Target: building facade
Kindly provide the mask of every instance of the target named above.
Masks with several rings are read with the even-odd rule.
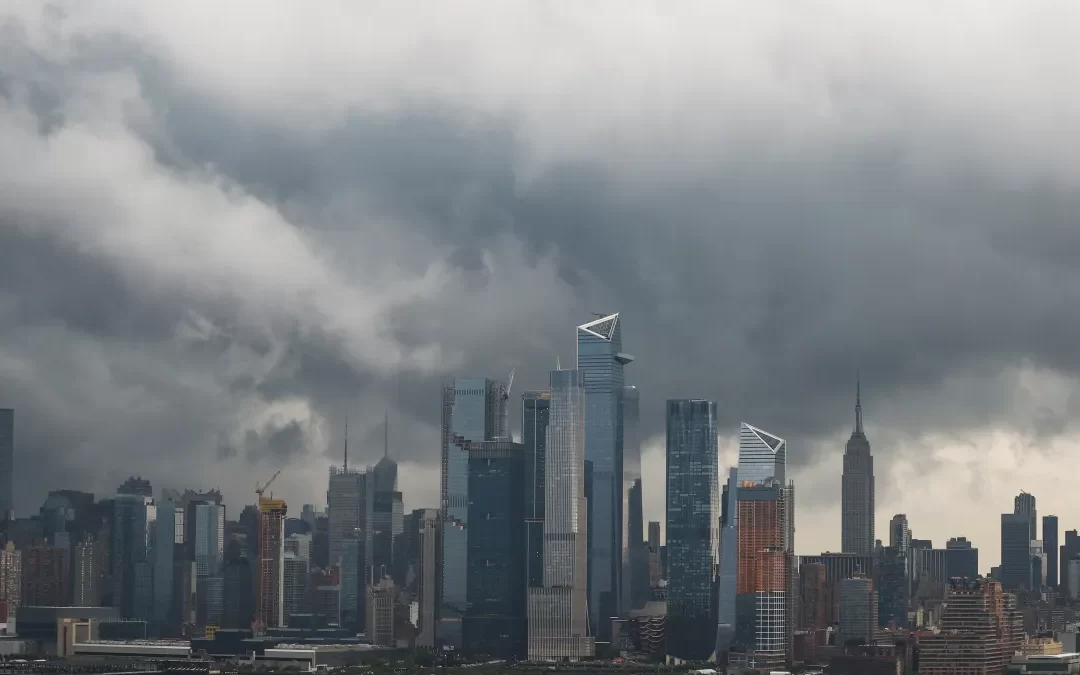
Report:
[[[223,574],[225,534],[225,506],[212,503],[199,503],[194,506],[194,555],[197,578],[197,622],[204,626],[221,624],[224,599],[224,585]]]
[[[870,444],[864,432],[860,388],[857,383],[854,429],[847,443],[843,459],[842,494],[842,552],[867,555],[874,551],[875,541],[875,498],[874,467]]]
[[[1014,498],[1014,513],[1020,515],[1026,516],[1028,523],[1029,531],[1028,540],[1033,540],[1038,539],[1037,525],[1038,521],[1037,519],[1036,498],[1031,494],[1021,491],[1021,493]]]
[[[22,602],[25,606],[57,607],[69,605],[68,594],[68,571],[66,563],[67,550],[51,546],[42,545],[29,548],[24,554]]]
[[[649,599],[648,552],[644,539],[643,496],[641,465],[640,394],[636,386],[626,385],[621,399],[624,434],[623,471],[623,504],[622,559],[623,557],[621,616],[625,616],[629,610],[643,608]]]
[[[463,645],[465,654],[509,660],[522,660],[527,652],[527,608],[524,500],[525,484],[525,450],[523,445],[506,440],[465,442],[469,458],[469,507],[467,601],[468,605],[463,626]]]
[[[975,579],[979,577],[979,552],[966,537],[956,537],[948,540],[946,544],[946,579],[959,578]]]
[[[599,640],[610,640],[611,618],[621,616],[623,503],[622,492],[624,465],[624,427],[622,398],[624,391],[624,367],[634,358],[622,351],[620,315],[616,312],[577,327],[577,368],[583,375],[586,393],[585,432],[585,458],[590,468],[587,472],[588,522],[589,533],[588,582],[590,620]]]
[[[586,394],[584,376],[579,370],[557,370],[550,373],[550,404],[545,465],[545,533],[543,587],[529,589],[528,610],[528,659],[545,661],[576,660],[591,657],[596,649],[594,639],[589,633],[587,578],[588,509],[585,494],[585,414]]]
[[[973,581],[958,581],[950,584],[940,624],[940,632],[919,638],[919,671],[921,675],[959,675],[970,673],[985,675],[1001,675],[1014,654],[1019,648],[1024,635],[1022,619],[1016,608],[1016,596],[1004,592],[999,582],[981,579]]]
[[[505,436],[507,387],[504,383],[484,378],[459,378],[443,387],[442,406],[441,511],[444,519],[440,584],[441,600],[436,632],[439,643],[458,649],[462,647],[462,621],[467,608],[467,537],[469,497],[468,492],[468,455],[458,441],[488,441]]]
[[[1032,517],[1028,513],[1013,513],[1001,514],[1001,584],[1008,591],[1032,588],[1030,556],[1030,536]]]
[[[442,517],[437,509],[421,509],[413,512],[416,525],[419,529],[417,542],[416,595],[419,604],[418,611],[417,646],[431,648],[435,646],[435,625],[439,599],[439,565],[439,548],[441,544]]]
[[[285,501],[259,496],[258,547],[256,605],[256,621],[265,628],[278,628],[284,626],[284,608],[283,604],[284,586],[284,523],[287,513],[287,505]]]
[[[113,501],[112,540],[111,552],[112,594],[114,606],[118,608],[123,618],[137,618],[136,605],[136,567],[148,563],[156,520],[156,504],[151,496],[129,493],[117,493]],[[142,491],[142,483],[131,489]]]
[[[0,517],[6,520],[12,517],[13,511],[14,427],[14,409],[0,408]]]
[[[21,605],[22,589],[22,552],[17,550],[13,542],[8,542],[0,552],[0,599],[6,602],[9,617],[15,616],[15,610]],[[0,617],[6,620],[7,617]]]
[[[839,620],[838,643],[843,644],[854,642],[865,644],[872,644],[878,624],[878,596],[871,579],[866,576],[859,576],[842,580],[839,584]]]
[[[669,575],[667,610],[667,653],[669,661],[703,661],[715,656],[718,615],[718,597],[720,498],[718,486],[717,406],[713,401],[681,399],[667,401],[666,484],[666,523]]]
[[[1047,515],[1042,518],[1042,528],[1044,548],[1047,556],[1046,584],[1052,589],[1056,589],[1059,584],[1059,551],[1058,528],[1058,518],[1054,515]]]
[[[543,586],[544,493],[544,482],[547,428],[549,420],[550,391],[528,391],[522,394],[522,443],[525,449],[525,508],[527,548],[527,583],[530,588],[539,588]]]

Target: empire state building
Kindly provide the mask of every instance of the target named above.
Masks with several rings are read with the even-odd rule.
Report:
[[[874,525],[875,499],[873,460],[870,445],[863,429],[860,386],[857,379],[855,427],[847,443],[843,461],[842,494],[842,552],[867,555],[873,553],[875,541]]]

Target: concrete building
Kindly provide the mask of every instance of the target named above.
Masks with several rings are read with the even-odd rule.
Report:
[[[856,641],[866,644],[872,642],[877,628],[878,620],[878,597],[871,579],[865,575],[839,581],[840,610],[838,643],[842,644],[852,641]]]
[[[854,429],[847,443],[843,459],[842,494],[842,541],[841,550],[846,553],[869,555],[873,553],[875,544],[875,498],[874,465],[870,444],[864,432],[861,399],[861,389],[857,380]]]
[[[0,552],[0,600],[4,601],[7,607],[7,614],[0,618],[5,620],[15,616],[16,609],[20,606],[22,594],[22,552],[17,550],[13,542],[8,542]]]
[[[286,501],[259,496],[258,546],[256,578],[256,622],[266,628],[275,628],[284,626],[284,607],[283,603],[284,587],[284,523],[287,513]]]
[[[1010,675],[1076,675],[1080,674],[1080,653],[1064,653],[1055,655],[1016,655],[1008,666],[1006,672]]]
[[[394,615],[397,595],[396,588],[391,579],[384,578],[368,590],[367,599],[367,610],[366,631],[371,645],[382,647],[396,647],[394,631]]]
[[[7,520],[13,517],[14,451],[14,409],[0,408],[0,518]]]
[[[1016,608],[1016,599],[1014,595],[1004,592],[999,582],[980,579],[966,582],[958,581],[951,583],[942,615],[940,633],[920,637],[919,671],[921,675],[960,675],[968,673],[978,673],[986,675],[1000,675],[1020,646],[1024,634],[1021,617]]]
[[[22,603],[28,606],[55,607],[68,605],[68,586],[67,549],[41,545],[32,547],[24,552]]]

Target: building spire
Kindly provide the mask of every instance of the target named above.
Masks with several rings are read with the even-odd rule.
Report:
[[[349,472],[348,471],[348,416],[346,412],[345,421],[344,450],[344,461],[343,468],[345,473]]]
[[[863,434],[863,425],[861,401],[861,373],[857,368],[856,395],[856,401],[855,412],[856,416],[855,423],[855,434]]]
[[[388,414],[388,408],[384,412],[384,457],[388,457],[388,433],[389,429]]]

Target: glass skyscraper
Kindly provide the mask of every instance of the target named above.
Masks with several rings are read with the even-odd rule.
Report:
[[[624,383],[624,366],[634,359],[622,351],[620,318],[617,312],[577,327],[577,368],[583,375],[586,394],[585,431],[585,458],[586,462],[589,534],[588,577],[590,620],[597,639],[610,639],[611,618],[620,615],[622,563],[624,436],[622,396]]]
[[[585,497],[585,407],[586,397],[583,374],[577,370],[559,370],[550,372],[550,400],[546,444],[544,490],[545,528],[543,558],[543,587],[529,589],[528,606],[528,660],[556,661],[588,658],[594,654],[594,641],[588,632],[587,565],[587,501]]]
[[[786,444],[784,440],[746,423],[741,423],[740,433],[738,476],[742,485],[765,485],[775,483],[782,486],[786,479]]]
[[[200,503],[195,505],[195,535],[194,548],[197,578],[198,612],[201,625],[220,625],[223,611],[224,593],[223,568],[224,548],[225,510],[224,505]]]
[[[624,446],[623,479],[622,488],[623,508],[622,554],[623,562],[621,606],[624,614],[629,610],[644,607],[649,599],[648,554],[644,539],[643,503],[641,466],[641,435],[639,421],[639,391],[636,386],[628,385],[623,388],[622,404],[623,410]]]
[[[464,651],[473,657],[486,656],[510,660],[520,660],[526,656],[526,614],[525,551],[526,539],[523,534],[525,504],[523,500],[525,457],[524,445],[506,440],[467,442],[469,457],[469,508],[467,593],[468,605],[463,626]]]
[[[543,587],[544,493],[544,481],[547,425],[549,420],[550,400],[550,391],[530,391],[522,394],[522,443],[525,448],[525,524],[527,536],[527,563],[526,574],[528,587]]]
[[[463,448],[463,441],[486,441],[505,436],[504,424],[506,419],[507,387],[504,383],[482,378],[460,378],[443,387],[442,410],[442,450],[441,505],[444,518],[441,579],[441,604],[436,633],[438,641],[458,649],[462,648],[462,622],[467,606],[467,532],[469,499],[468,488],[468,453]]]
[[[136,567],[150,563],[148,557],[152,550],[152,540],[156,515],[156,505],[151,497],[131,494],[118,494],[113,501],[114,508],[113,517],[111,562],[112,566],[114,606],[118,607],[122,618],[138,618],[137,610],[141,610],[136,600]],[[152,581],[149,593],[151,606],[153,598]]]
[[[717,407],[715,401],[687,400],[667,401],[666,508],[668,567],[668,592],[666,633],[668,658],[683,661],[704,661],[714,655],[717,635],[717,578],[719,567],[720,498],[718,483]]]

